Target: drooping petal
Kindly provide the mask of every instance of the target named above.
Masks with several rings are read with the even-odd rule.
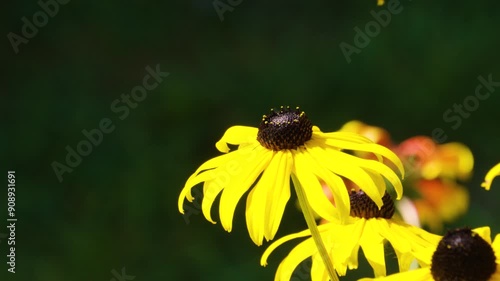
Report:
[[[308,150],[316,159],[320,159],[321,163],[328,169],[332,172],[339,175],[344,177],[352,181],[362,189],[375,203],[380,208],[383,204],[381,196],[378,188],[375,184],[371,178],[363,169],[358,166],[348,162],[338,162],[336,158],[337,154],[330,149],[323,149],[319,147],[312,147]]]
[[[274,242],[266,249],[261,258],[260,264],[263,266],[267,266],[267,260],[269,256],[276,248],[289,241],[298,238],[309,236],[311,235],[311,233],[309,229],[303,231],[285,236],[279,239]],[[326,225],[323,225],[318,227],[324,230]]]
[[[419,261],[427,265],[430,265],[432,255],[442,237],[438,235],[428,232],[420,228],[406,223],[400,220],[394,218],[383,222],[379,220],[378,224],[387,224],[387,227],[382,227],[380,232],[382,236],[389,240],[395,249],[398,248],[402,252],[410,250]],[[407,249],[409,245],[410,249]]]
[[[277,230],[283,214],[284,208],[290,196],[290,186],[289,186],[291,167],[294,161],[289,153],[278,151],[275,154],[256,185],[252,190],[247,198],[246,217],[249,233],[252,239],[257,245],[261,245],[264,236],[269,240],[273,238]]]
[[[178,199],[178,203],[179,213],[180,211],[183,215],[184,213],[183,205],[184,203],[184,199],[186,199],[187,198],[189,202],[192,202],[194,199],[191,192],[192,188],[199,183],[213,179],[214,175],[209,171],[209,172],[205,172],[194,178],[190,181],[189,180],[189,184],[186,184],[183,189],[182,189]]]
[[[220,140],[216,144],[216,148],[221,152],[225,153],[229,152],[229,148],[227,144],[239,145],[252,142],[256,142],[258,130],[258,128],[251,127],[245,126],[233,126],[226,130],[226,131]]]
[[[211,212],[211,208],[213,204],[213,203],[218,195],[222,190],[224,187],[224,185],[217,183],[217,182],[218,181],[215,179],[207,181],[204,184],[204,194],[202,202],[202,212],[207,220],[214,224],[217,223],[212,219]]]
[[[372,219],[371,223],[378,225],[376,227],[382,236],[389,241],[397,255],[399,268],[401,272],[406,271],[409,269],[412,262],[415,259],[412,253],[412,249],[411,244],[414,237],[407,234],[403,225],[400,230],[400,224],[395,224],[390,221],[383,219]]]
[[[310,148],[306,145],[306,150],[304,150],[304,155],[311,167],[311,170],[316,176],[324,181],[330,190],[334,199],[336,209],[339,213],[340,220],[343,221],[349,216],[350,210],[350,200],[348,192],[344,182],[340,177],[324,168],[314,157],[310,152]]]
[[[229,232],[232,230],[232,222],[236,206],[240,199],[256,180],[263,170],[267,167],[273,156],[273,154],[266,150],[262,150],[257,157],[257,160],[252,163],[246,163],[246,160],[241,157],[235,160],[236,161],[235,165],[241,165],[241,169],[233,175],[229,177],[228,183],[224,184],[225,186],[221,196],[219,212],[221,223],[225,230]]]
[[[266,198],[262,197],[263,192],[259,192],[265,187],[261,187],[258,182],[254,188],[250,191],[247,197],[247,202],[245,214],[248,232],[250,237],[254,243],[258,246],[262,245],[262,243],[264,236],[264,228],[262,224],[263,217],[265,214],[265,209],[264,207]]]
[[[369,160],[359,159],[358,162],[359,166],[372,173],[373,174],[380,174],[390,182],[396,192],[397,196],[397,200],[401,199],[403,192],[403,187],[401,181],[397,175],[387,166],[381,163],[374,160]],[[382,197],[383,195],[385,193],[382,193]]]
[[[311,169],[309,160],[301,149],[297,149],[295,155],[295,166],[293,172],[297,177],[301,184],[306,194],[307,199],[313,211],[317,213],[321,217],[327,220],[331,221],[335,220],[335,209],[331,202],[328,200],[323,191],[323,189],[318,179],[314,173]]]
[[[290,151],[285,151],[283,152],[279,152],[280,158],[279,166],[276,174],[274,174],[276,183],[270,191],[267,210],[267,226],[265,229],[265,235],[266,239],[271,240],[274,238],[282,219],[285,207],[291,195],[290,186],[290,176],[293,165],[293,158]]]
[[[312,255],[312,263],[310,275],[311,275],[311,280],[314,281],[329,281],[329,276],[320,254],[318,253]]]
[[[401,178],[404,178],[404,169],[403,165],[401,161],[396,154],[389,149],[380,145],[373,143],[367,143],[359,144],[347,141],[328,139],[324,142],[328,145],[338,148],[358,151],[369,152],[376,154],[374,155],[379,155],[384,157],[394,164],[398,169],[401,175]]]
[[[202,164],[187,180],[185,185],[182,190],[178,199],[178,208],[181,213],[184,213],[182,206],[185,198],[187,198],[190,202],[194,199],[190,191],[196,185],[204,181],[206,181],[212,178],[209,174],[205,174],[207,170],[213,169],[223,165],[227,163],[232,160],[238,156],[238,154],[233,152],[233,153],[224,154],[211,159]],[[201,171],[206,171],[204,172],[200,174]]]
[[[411,267],[413,262],[415,261],[415,258],[412,253],[408,252],[403,253],[398,250],[395,249],[394,252],[395,251],[398,262],[398,267],[400,272],[405,272],[409,270],[410,270]]]
[[[279,267],[282,267],[280,274],[280,280],[291,280],[292,275],[294,271],[300,263],[317,252],[317,250],[313,239],[309,238],[298,245],[294,248],[292,250],[286,258],[282,262]]]
[[[373,143],[373,141],[366,137],[362,135],[357,133],[347,132],[342,132],[338,131],[336,132],[325,133],[321,132],[320,134],[318,131],[317,136],[320,138],[329,138],[335,140],[348,142],[360,144],[367,143]]]
[[[378,188],[380,195],[382,198],[385,194],[386,189],[387,191],[387,186],[385,181],[383,177],[377,172],[374,172],[370,170],[365,169],[365,171],[371,178],[374,183]]]
[[[487,190],[490,190],[491,184],[494,178],[500,175],[500,163],[499,163],[489,170],[485,177],[484,182],[480,185]]]
[[[221,166],[239,156],[237,151],[217,156],[203,163],[188,179],[186,183],[187,184],[203,171],[213,169]]]
[[[345,225],[334,225],[330,234],[331,243],[333,246],[331,250],[333,258],[333,262],[337,271],[340,276],[345,276],[348,267],[350,269],[357,268],[358,264],[358,253],[360,240],[364,231],[366,220],[364,219],[357,219],[353,222]]]
[[[373,218],[375,219],[370,219],[370,223],[373,224],[381,235],[390,242],[394,249],[396,249],[404,253],[411,251],[411,247],[407,236],[405,232],[398,229],[399,225],[392,223],[389,226],[389,221],[385,219],[377,219]]]
[[[386,178],[394,187],[399,199],[401,198],[403,189],[402,184],[399,178],[394,171],[384,164],[374,160],[364,159],[360,158],[340,152],[336,151],[331,151],[331,153],[336,155],[335,158],[338,158],[340,162],[349,162],[375,174],[379,174]],[[381,196],[383,196],[385,189],[381,192]]]
[[[363,235],[361,242],[360,240],[361,247],[367,260],[373,269],[374,271],[375,277],[386,276],[386,271],[385,256],[383,239],[380,235],[376,229],[374,229],[374,225],[370,222],[368,222],[365,227]]]

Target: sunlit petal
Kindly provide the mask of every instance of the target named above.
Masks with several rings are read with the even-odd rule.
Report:
[[[257,135],[258,129],[253,127],[241,126],[233,126],[226,130],[226,131],[220,140],[216,144],[216,148],[221,152],[226,153],[230,150],[227,144],[238,145],[252,142],[256,142]]]
[[[373,229],[373,224],[368,224],[364,229],[363,237],[361,243],[361,247],[366,258],[374,271],[375,277],[385,276],[386,274],[385,258],[384,251],[383,236],[382,238],[376,229]]]
[[[232,220],[234,215],[234,211],[239,200],[255,181],[260,174],[270,162],[274,154],[266,153],[261,153],[256,161],[250,165],[248,164],[242,164],[244,165],[240,172],[228,178],[228,182],[224,184],[225,187],[221,197],[219,209],[219,213],[222,226],[229,232],[232,230]],[[244,159],[238,159],[243,163]]]
[[[322,187],[318,179],[315,175],[313,171],[311,170],[310,163],[304,153],[299,152],[295,154],[295,170],[293,171],[304,188],[305,194],[306,192],[307,199],[311,204],[311,208],[319,215],[323,218],[330,221],[335,219],[334,215],[335,211],[334,207],[324,194]]]
[[[485,177],[484,182],[480,185],[483,187],[487,190],[490,190],[491,184],[494,178],[500,175],[500,163],[499,163],[489,170]]]

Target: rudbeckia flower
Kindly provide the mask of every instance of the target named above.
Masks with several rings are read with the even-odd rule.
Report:
[[[481,227],[473,230],[466,228],[449,231],[428,256],[430,264],[422,268],[402,273],[394,274],[386,277],[373,279],[366,278],[360,280],[365,281],[371,280],[388,281],[438,281],[449,280],[472,281],[500,281],[500,235],[497,234],[492,244],[489,227]]]
[[[500,175],[500,163],[496,165],[491,169],[489,170],[485,177],[485,179],[483,183],[480,185],[483,187],[487,190],[489,190],[491,186],[491,184],[494,178]]]
[[[351,218],[345,225],[334,222],[328,222],[318,226],[321,237],[337,272],[341,276],[346,275],[347,268],[355,270],[358,266],[358,253],[360,246],[366,258],[373,269],[375,276],[386,276],[384,242],[388,241],[394,249],[398,259],[399,269],[406,272],[415,258],[425,265],[425,260],[420,259],[428,248],[436,245],[440,237],[413,226],[409,225],[394,218],[394,204],[388,192],[383,197],[383,205],[381,209],[361,190],[351,192],[350,196],[351,206]],[[275,280],[289,280],[296,267],[307,258],[312,257],[311,277],[313,281],[322,280],[327,280],[325,267],[318,256],[318,252],[315,248],[312,238],[308,238],[295,247],[280,264],[276,273]],[[266,266],[269,255],[279,246],[288,241],[297,238],[310,236],[310,231],[306,230],[301,232],[283,237],[270,245],[261,258],[261,265]]]
[[[393,152],[357,134],[341,132],[324,133],[318,127],[314,126],[302,110],[282,107],[279,111],[272,110],[269,115],[264,115],[258,128],[242,126],[230,127],[216,144],[216,148],[224,154],[202,164],[188,179],[178,199],[179,212],[184,213],[183,207],[184,199],[193,200],[191,189],[198,184],[203,183],[202,212],[207,220],[215,224],[210,212],[215,199],[220,194],[219,218],[224,229],[230,233],[236,206],[245,193],[250,190],[246,202],[246,219],[249,235],[255,244],[261,245],[264,237],[269,241],[274,238],[283,215],[285,206],[290,197],[290,178],[296,179],[303,188],[308,203],[312,210],[321,217],[330,220],[347,218],[350,211],[349,194],[341,178],[346,178],[365,188],[365,192],[379,208],[383,205],[382,199],[386,186],[384,178],[393,185],[399,198],[402,194],[402,186],[399,178],[394,171],[383,163],[385,158],[398,168],[402,177],[404,170],[401,162]],[[363,159],[344,152],[344,150],[369,152],[377,156],[376,160]],[[328,183],[336,203],[334,207],[322,192],[321,181]],[[228,145],[238,146],[232,151]]]

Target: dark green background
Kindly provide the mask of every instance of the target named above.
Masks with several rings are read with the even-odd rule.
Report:
[[[219,224],[213,226],[200,215],[191,217],[188,225],[177,210],[177,197],[188,176],[204,161],[219,154],[213,145],[228,127],[236,124],[256,126],[269,108],[282,105],[301,106],[316,125],[325,131],[337,130],[345,121],[356,119],[387,128],[397,142],[418,134],[429,135],[437,126],[445,130],[449,141],[461,141],[472,149],[476,162],[473,178],[468,185],[471,192],[471,208],[467,216],[449,227],[491,225],[494,233],[500,232],[499,206],[500,179],[488,194],[479,186],[486,171],[500,160],[500,134],[498,130],[500,95],[499,87],[455,130],[443,118],[443,113],[474,93],[480,75],[500,81],[499,1],[401,1],[403,12],[392,16],[390,23],[348,64],[339,47],[341,41],[352,45],[356,27],[363,29],[373,18],[369,11],[379,11],[375,0],[302,2],[244,1],[220,20],[210,1],[148,1],[128,3],[123,1],[72,1],[59,7],[59,11],[28,43],[19,45],[19,53],[15,55],[7,37],[9,31],[21,35],[22,17],[31,18],[40,8],[36,1],[2,4],[2,50],[2,125],[0,173],[6,178],[6,170],[16,170],[17,182],[16,275],[6,273],[6,240],[0,240],[0,280],[81,281],[107,281],[113,278],[111,271],[123,268],[138,280],[272,280],[276,267],[293,243],[271,257],[268,268],[259,267],[259,258],[265,247],[253,246],[245,228],[243,204],[238,207],[233,233],[227,234]],[[97,128],[101,118],[110,118],[116,127],[80,164],[59,183],[50,164],[54,161],[64,162],[66,145],[74,147],[85,138],[80,131]],[[111,102],[141,83],[146,67],[157,65],[171,74],[122,120],[110,108]],[[278,237],[305,228],[301,214],[289,203]],[[0,233],[6,233],[6,181],[1,189]],[[371,273],[366,267],[345,280]]]

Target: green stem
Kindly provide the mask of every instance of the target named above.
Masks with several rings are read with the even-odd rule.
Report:
[[[326,269],[327,269],[331,281],[339,281],[339,280],[329,256],[322,240],[312,211],[310,206],[307,200],[306,195],[302,186],[296,177],[292,172],[292,179],[297,196],[305,219],[314,241],[319,252]]]

